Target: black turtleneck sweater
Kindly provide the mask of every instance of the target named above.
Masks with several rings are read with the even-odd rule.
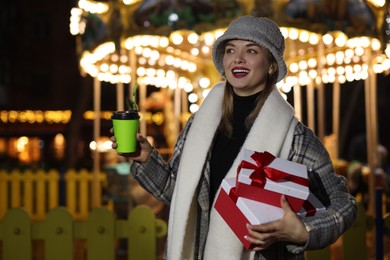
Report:
[[[219,131],[216,134],[210,161],[210,204],[211,206],[218,189],[223,179],[232,165],[234,160],[237,156],[244,142],[249,131],[245,126],[245,120],[250,113],[254,108],[256,99],[260,94],[260,92],[253,95],[244,97],[238,96],[234,93],[233,104],[234,102],[233,111],[233,133],[232,137],[228,137]]]

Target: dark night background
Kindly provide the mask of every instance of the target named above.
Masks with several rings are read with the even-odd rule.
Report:
[[[66,125],[52,125],[4,124],[0,122],[0,138],[6,138],[23,135],[30,136],[37,136],[44,140],[50,140],[59,132],[63,133],[68,141],[66,162],[62,162],[60,166],[67,167],[81,166],[85,163],[89,165],[90,161],[72,156],[79,148],[78,144],[81,140],[88,144],[92,139],[92,121],[87,122],[82,117],[83,112],[87,110],[93,110],[93,80],[88,76],[83,78],[78,68],[78,62],[76,38],[70,34],[69,29],[70,9],[76,5],[78,1],[59,0],[53,1],[47,0],[33,1],[22,0],[18,1],[1,1],[0,6],[0,28],[1,32],[0,43],[0,110],[72,110],[72,121]],[[365,134],[365,117],[364,84],[363,80],[341,85],[340,157],[346,159],[361,159],[351,157],[349,150],[353,147],[352,142]],[[379,142],[390,150],[389,123],[390,77],[382,74],[377,76],[378,90],[378,114]],[[113,110],[115,106],[115,88],[108,84],[102,84],[102,110]],[[332,85],[326,85],[326,114],[327,118],[326,127],[326,134],[330,134],[332,127]],[[109,122],[102,122],[102,135],[108,135]],[[50,153],[46,152],[43,156],[49,163],[51,157]],[[352,148],[356,152],[358,148]]]

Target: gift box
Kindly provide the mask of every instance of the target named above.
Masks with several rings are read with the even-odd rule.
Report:
[[[296,214],[301,217],[306,217],[313,216],[317,213],[321,211],[326,210],[326,208],[316,196],[312,193],[310,193],[307,200],[303,203],[301,210]]]
[[[236,190],[236,178],[225,178],[222,182],[220,191],[216,200],[214,207],[242,243],[247,250],[253,248],[252,244],[243,237],[248,234],[246,226],[247,222],[254,225],[265,223],[279,219],[283,216],[283,209],[263,203],[244,198],[237,197]]]
[[[307,169],[305,165],[278,158],[267,152],[257,152],[243,148],[241,155],[241,162],[237,170],[237,186],[236,190],[237,196],[246,198],[272,205],[277,207],[281,207],[280,202],[281,196],[284,194],[292,209],[296,212],[300,211],[304,202],[309,196]]]

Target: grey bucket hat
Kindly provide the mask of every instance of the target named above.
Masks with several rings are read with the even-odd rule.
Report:
[[[224,75],[223,66],[224,42],[235,39],[251,41],[268,49],[272,53],[276,60],[278,65],[278,70],[277,83],[287,75],[287,68],[283,56],[285,45],[284,38],[277,24],[267,18],[261,17],[257,17],[246,15],[247,16],[242,16],[233,20],[223,35],[218,38],[213,45],[212,54],[213,61],[218,71],[221,75]]]

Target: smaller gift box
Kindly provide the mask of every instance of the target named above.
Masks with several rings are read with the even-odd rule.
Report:
[[[308,179],[306,166],[301,164],[275,157],[268,152],[258,152],[243,148],[241,155],[241,162],[237,170],[237,186],[236,190],[237,196],[246,198],[272,205],[277,207],[281,207],[280,202],[281,197],[284,193],[292,209],[296,212],[300,211],[304,202],[309,197]]]
[[[306,217],[313,216],[317,213],[321,211],[326,210],[326,208],[316,196],[312,193],[310,193],[307,200],[303,203],[303,205],[301,209],[297,214],[299,217]]]
[[[246,249],[254,248],[252,244],[243,237],[249,233],[246,227],[247,222],[253,225],[267,223],[279,219],[283,216],[283,209],[263,203],[244,198],[237,197],[236,192],[236,178],[225,178],[222,182],[220,191],[216,200],[214,207],[242,243]]]

